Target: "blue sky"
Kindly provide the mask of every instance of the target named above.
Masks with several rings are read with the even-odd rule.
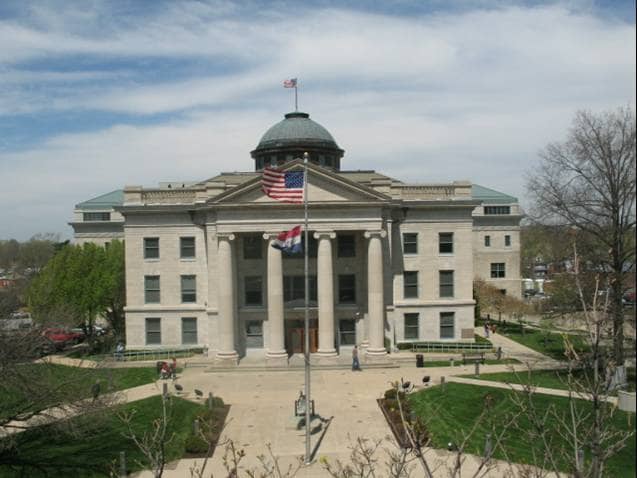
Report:
[[[580,109],[599,111],[635,104],[635,2],[567,1],[563,2],[411,1],[308,2],[218,1],[37,1],[8,0],[0,3],[0,239],[26,239],[39,232],[55,232],[68,239],[73,204],[130,184],[155,185],[160,181],[202,179],[227,170],[252,170],[250,153],[265,130],[293,108],[293,94],[280,85],[285,78],[299,77],[299,106],[331,132],[345,151],[343,169],[375,169],[407,182],[441,182],[465,179],[520,197],[524,206],[524,173],[531,170],[545,144],[565,138],[574,113]]]

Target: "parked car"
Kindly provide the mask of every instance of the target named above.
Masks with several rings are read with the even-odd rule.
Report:
[[[84,340],[84,334],[79,332],[62,328],[45,328],[43,334],[58,350],[63,348],[68,345],[74,345]]]

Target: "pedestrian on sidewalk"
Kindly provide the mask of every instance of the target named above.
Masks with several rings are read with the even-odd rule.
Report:
[[[484,326],[484,333],[486,338],[489,338],[489,323],[485,321]]]
[[[177,367],[177,362],[176,357],[173,356],[172,358],[172,362],[170,366],[171,377],[173,381],[176,380],[177,376],[177,371],[176,373]]]
[[[352,351],[352,371],[361,371],[358,353],[358,347],[355,345]]]

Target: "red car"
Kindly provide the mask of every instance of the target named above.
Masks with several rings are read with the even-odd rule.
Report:
[[[81,333],[70,331],[66,329],[60,328],[48,328],[44,330],[43,335],[49,340],[58,348],[62,348],[67,345],[76,344],[84,339],[84,335]]]

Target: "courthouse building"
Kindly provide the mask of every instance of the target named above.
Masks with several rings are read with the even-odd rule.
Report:
[[[462,180],[443,184],[416,184],[402,181],[373,170],[347,170],[345,154],[328,131],[303,112],[292,113],[266,131],[251,155],[255,167],[250,172],[225,172],[196,183],[169,182],[154,188],[130,186],[76,205],[72,226],[76,243],[91,242],[105,244],[114,239],[124,239],[126,254],[126,340],[128,348],[205,346],[210,356],[233,362],[245,355],[261,356],[269,363],[284,364],[291,354],[303,351],[304,283],[304,256],[288,256],[270,245],[278,233],[303,223],[303,205],[278,202],[261,192],[261,171],[268,166],[288,171],[303,170],[302,155],[308,153],[310,348],[314,356],[328,359],[359,345],[370,358],[385,356],[387,348],[406,341],[474,341],[474,318],[473,281],[476,276],[492,283],[504,293],[521,296],[519,224],[522,215],[516,198]]]

